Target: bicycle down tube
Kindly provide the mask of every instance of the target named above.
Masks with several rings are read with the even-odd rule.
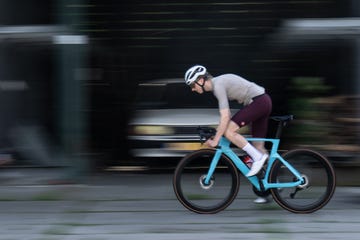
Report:
[[[299,185],[303,183],[302,175],[277,153],[278,148],[280,140],[278,139],[256,138],[247,138],[248,141],[263,141],[272,143],[271,149],[264,178],[260,179],[256,176],[248,177],[248,179],[252,184],[255,187],[259,190],[261,190],[261,188],[259,180],[260,180],[265,190],[272,188],[279,188],[294,187]],[[231,142],[226,138],[222,137],[219,143],[219,145],[214,156],[212,160],[207,174],[205,180],[204,179],[205,184],[209,184],[212,176],[214,172],[222,153],[229,157],[244,176],[248,173],[249,169],[243,161],[231,150],[230,146]],[[268,178],[269,180],[270,169],[276,160],[281,161],[296,178],[297,180],[293,182],[279,183],[269,183]]]

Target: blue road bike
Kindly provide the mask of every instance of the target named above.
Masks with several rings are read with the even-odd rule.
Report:
[[[240,183],[240,172],[252,185],[254,191],[258,196],[271,194],[274,200],[283,208],[294,213],[310,213],[319,210],[327,204],[333,195],[336,187],[336,175],[333,167],[326,157],[317,152],[307,149],[298,149],[287,151],[281,156],[278,152],[281,132],[284,126],[293,119],[292,115],[272,117],[273,120],[278,121],[277,133],[275,139],[261,138],[247,138],[248,141],[264,141],[271,145],[268,162],[256,176],[246,177],[249,168],[231,148],[231,142],[223,136],[216,149],[201,149],[191,153],[183,158],[176,167],[173,179],[173,185],[176,196],[183,206],[192,211],[198,213],[206,214],[216,213],[225,209],[231,204],[238,194]],[[201,141],[205,141],[216,133],[216,129],[199,127],[199,133]]]

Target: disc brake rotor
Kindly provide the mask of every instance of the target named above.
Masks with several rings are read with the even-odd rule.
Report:
[[[205,189],[206,190],[210,189],[214,184],[215,180],[214,181],[214,177],[211,177],[211,178],[208,184],[205,183],[206,175],[202,175],[199,180],[199,181],[201,188]]]

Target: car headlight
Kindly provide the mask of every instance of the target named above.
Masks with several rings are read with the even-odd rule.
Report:
[[[163,135],[174,134],[174,130],[170,127],[166,126],[148,126],[144,125],[142,126],[135,126],[133,129],[134,134],[137,135]]]

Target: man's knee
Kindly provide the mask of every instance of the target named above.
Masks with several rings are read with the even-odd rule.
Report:
[[[225,132],[225,137],[229,139],[230,141],[234,139],[236,134],[237,134],[236,130],[230,129],[228,128]]]
[[[238,128],[239,130],[239,126],[235,123],[232,121],[230,121],[227,128],[225,132],[225,137],[229,139],[230,140],[234,139],[234,138],[237,133]]]

